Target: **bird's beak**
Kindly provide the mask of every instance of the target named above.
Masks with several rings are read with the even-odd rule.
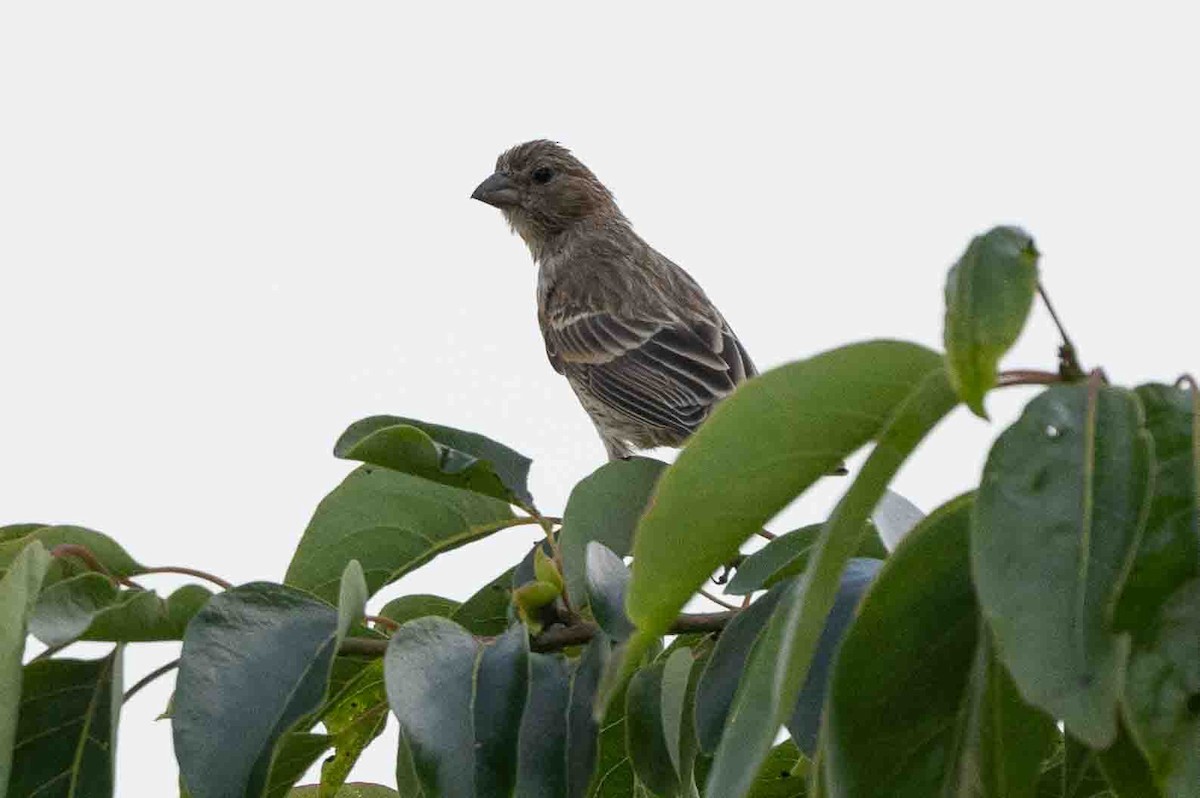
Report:
[[[498,208],[513,206],[519,204],[520,194],[514,183],[504,174],[498,172],[493,174],[476,187],[470,198],[475,199]]]

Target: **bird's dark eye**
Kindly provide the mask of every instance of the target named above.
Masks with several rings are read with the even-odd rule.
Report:
[[[554,172],[552,168],[546,166],[542,166],[534,170],[532,174],[533,181],[538,184],[546,184],[553,178]]]

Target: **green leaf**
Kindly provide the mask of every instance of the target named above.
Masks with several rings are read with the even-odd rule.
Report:
[[[366,564],[365,578],[371,594],[440,554],[508,527],[516,520],[507,504],[489,497],[440,485],[421,478],[366,465],[355,470],[320,503],[303,536],[286,574],[285,583],[308,591],[332,603],[337,600],[341,574],[352,558]]]
[[[630,458],[608,462],[577,484],[571,492],[565,509],[559,541],[568,596],[577,603],[585,596],[586,559],[588,545],[592,540],[604,545],[619,557],[627,556],[631,550],[634,531],[666,464],[656,459],[635,456]]]
[[[823,754],[824,773],[830,795],[877,796],[914,796],[976,794],[941,788],[955,779],[955,760],[972,755],[977,744],[979,721],[966,708],[974,695],[968,688],[973,656],[977,646],[977,613],[970,578],[968,550],[971,498],[967,495],[938,509],[911,533],[885,565],[872,592],[863,603],[856,622],[841,647],[831,688]],[[1035,775],[1040,758],[1034,761]]]
[[[670,758],[670,748],[662,723],[662,683],[666,664],[658,661],[636,672],[630,681],[626,696],[626,720],[627,750],[637,776],[654,793],[661,796],[678,796],[681,783]]]
[[[1096,762],[1115,795],[1119,798],[1159,798],[1164,795],[1156,787],[1153,776],[1141,752],[1130,737],[1123,723],[1119,727],[1117,736],[1113,744],[1106,749],[1096,753]],[[1196,794],[1197,782],[1174,781],[1167,784],[1167,795],[1173,798],[1193,798]]]
[[[772,370],[748,382],[718,406],[659,481],[653,502],[639,524],[635,540],[633,575],[626,610],[640,631],[625,647],[625,656],[612,667],[605,695],[652,641],[664,634],[683,606],[712,573],[736,556],[739,545],[797,496],[879,432],[890,415],[925,375],[943,366],[937,353],[910,343],[876,341],[848,346]],[[832,574],[828,598],[830,605],[844,558]],[[758,763],[745,777],[752,779]],[[713,486],[736,486],[733,491]]]
[[[565,659],[561,655],[530,654],[531,675],[529,698],[520,726],[517,788],[514,795],[524,798],[560,798],[568,793],[569,786],[567,768],[567,739],[566,726],[563,721],[567,716],[570,704],[570,672]]]
[[[794,742],[789,740],[773,748],[757,775],[747,798],[804,798],[808,793],[806,780],[804,776],[806,761]]]
[[[933,427],[958,404],[943,368],[938,364],[919,381],[889,419],[869,457],[825,525],[803,576],[789,584],[775,612],[751,654],[726,731],[715,757],[708,781],[708,794],[739,798],[748,792],[752,779],[769,751],[777,729],[790,714],[805,683],[826,619],[834,604],[845,565],[859,545],[867,519],[902,464]]]
[[[11,775],[8,784],[7,798],[31,798],[56,795],[102,798],[114,794],[114,755],[121,700],[121,649],[119,645],[109,656],[98,660],[51,659],[34,661],[25,667]]]
[[[330,746],[333,740],[329,735],[293,732],[284,736],[277,747],[271,761],[267,786],[262,794],[264,798],[283,798],[290,793],[291,788]]]
[[[585,798],[596,771],[600,740],[600,728],[593,717],[592,706],[604,667],[610,652],[610,642],[600,633],[592,639],[573,668],[571,674],[567,709],[566,728],[567,798]]]
[[[330,741],[335,749],[334,755],[322,762],[319,798],[334,798],[365,748],[382,733],[386,725],[388,706],[383,674],[383,660],[374,660],[369,664],[327,704],[320,717],[331,737]]]
[[[410,474],[443,484],[488,496],[526,508],[532,508],[534,503],[527,486],[531,460],[518,452],[481,435],[412,419],[390,416],[374,416],[355,422],[344,432],[335,445],[334,454],[339,458],[359,461]]]
[[[233,795],[260,795],[267,785],[268,773],[278,742],[322,704],[339,640],[337,610],[297,589],[269,583],[250,583],[216,595],[190,622],[184,637],[173,708],[173,727],[176,755],[184,781],[194,798],[221,798]]]
[[[511,600],[511,587],[515,566],[506,570],[474,594],[449,616],[451,620],[476,635],[485,636],[493,636],[503,633],[509,624],[508,611]]]
[[[949,272],[945,289],[945,311],[944,337],[947,364],[953,385],[961,398],[980,417],[987,418],[982,401],[985,395],[996,383],[998,361],[1018,339],[1031,308],[1038,281],[1038,253],[1031,237],[1021,229],[1013,227],[998,227],[972,240],[964,254]]]
[[[1158,782],[1169,797],[1193,795],[1200,780],[1200,580],[1194,579],[1179,588],[1162,608],[1152,627],[1154,635],[1134,646],[1125,689],[1125,715],[1140,749],[1144,751]]]
[[[25,530],[25,534],[0,542],[0,572],[7,568],[27,545],[36,540],[52,553],[56,546],[67,544],[85,546],[112,575],[119,577],[128,577],[142,570],[142,566],[132,559],[128,553],[111,538],[101,533],[78,526],[47,526],[19,525],[13,529]],[[82,570],[89,570],[88,566],[74,556],[63,556]]]
[[[879,559],[855,558],[849,561],[841,577],[834,604],[826,619],[804,683],[787,723],[788,731],[802,752],[811,756],[815,754],[835,658],[844,637],[854,621],[857,607],[884,563]]]
[[[610,638],[619,642],[624,641],[635,631],[624,610],[626,595],[630,578],[629,569],[617,555],[601,543],[594,541],[588,543],[586,580],[588,601],[597,622]]]
[[[440,798],[473,798],[475,769],[472,708],[472,685],[479,646],[468,632],[447,619],[435,617],[424,617],[407,622],[391,637],[385,657],[385,679],[389,704],[399,723],[401,735],[409,748],[416,777],[425,791]]]
[[[1135,638],[1153,636],[1160,608],[1172,593],[1190,579],[1200,577],[1200,494],[1197,490],[1197,443],[1193,438],[1194,417],[1190,392],[1159,384],[1139,386],[1135,391],[1145,411],[1147,428],[1154,440],[1153,495],[1146,524],[1133,565],[1118,603],[1117,628],[1130,631]]]
[[[43,578],[51,562],[50,555],[38,541],[29,545],[12,561],[8,570],[0,580],[0,796],[4,796],[12,766],[13,744],[17,729],[20,700],[22,693],[22,659],[26,640],[28,620],[40,590]]]
[[[786,586],[776,586],[736,615],[726,626],[720,636],[700,678],[696,696],[695,723],[701,750],[708,755],[714,753],[721,739],[731,706],[752,648],[777,606]]]
[[[554,562],[553,556],[545,551],[542,547],[535,547],[534,552],[534,565],[535,579],[554,585],[559,594],[563,592],[564,584],[562,576]]]
[[[337,637],[344,638],[352,626],[363,623],[366,603],[369,597],[368,589],[361,564],[356,560],[351,560],[344,568],[339,584]]]
[[[1135,551],[1148,504],[1152,442],[1142,423],[1140,406],[1132,392],[1095,384],[1053,387],[1030,402],[1019,420],[999,437],[989,455],[977,501],[972,536],[972,565],[977,592],[1003,660],[1026,700],[1065,722],[1067,730],[1097,749],[1111,744],[1117,732],[1117,708],[1129,647],[1128,636],[1114,631],[1111,623],[1116,600]]]
[[[1045,761],[1035,789],[1037,798],[1115,798],[1100,770],[1096,760],[1095,752],[1073,738],[1056,731],[1054,753]]]
[[[609,703],[608,711],[600,726],[595,773],[587,793],[587,798],[626,798],[634,794],[636,779],[627,753],[626,737],[625,695],[623,691]]]
[[[694,661],[692,649],[684,647],[675,650],[663,660],[664,669],[661,686],[661,696],[660,703],[662,728],[671,764],[681,782],[685,781],[685,776],[690,777],[690,764],[685,759],[684,730],[689,735],[694,734],[691,728],[684,729],[683,723],[688,686]]]
[[[519,733],[523,714],[530,691],[530,655],[526,631],[521,626],[514,626],[480,651],[475,672],[472,702],[475,762],[475,796],[511,796],[517,781]]]
[[[430,616],[451,617],[459,610],[462,605],[454,600],[431,594],[413,594],[396,598],[389,602],[380,610],[378,614],[401,624],[418,617]]]
[[[181,639],[188,622],[213,595],[200,585],[186,585],[164,600],[152,591],[138,589],[120,590],[106,577],[92,571],[58,581],[43,591],[30,619],[30,632],[48,646],[61,646],[78,639],[123,642],[145,642]]]
[[[390,788],[381,785],[355,782],[343,785],[333,798],[405,798]],[[321,798],[318,785],[305,785],[294,788],[288,794],[288,798]]]
[[[787,578],[803,573],[824,524],[818,522],[779,536],[757,551],[750,555],[738,566],[735,574],[723,592],[733,595],[744,595],[768,588]],[[869,531],[863,536],[854,557],[885,559],[889,554],[872,523]]]

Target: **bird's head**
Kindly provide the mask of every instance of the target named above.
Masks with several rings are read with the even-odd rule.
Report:
[[[500,209],[511,226],[524,239],[536,256],[551,239],[582,221],[623,220],[612,195],[590,170],[564,147],[548,140],[535,140],[515,146],[501,154],[497,160],[495,172],[474,190],[471,197]]]

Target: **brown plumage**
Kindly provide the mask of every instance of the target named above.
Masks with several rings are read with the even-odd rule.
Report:
[[[495,173],[478,187],[471,197],[500,208],[513,230],[523,238],[539,268],[537,300],[539,321],[551,366],[565,376],[599,432],[610,458],[627,457],[634,449],[681,445],[735,386],[757,371],[732,329],[697,284],[685,271],[652,248],[636,234],[605,186],[566,149],[551,141],[537,140],[515,146],[498,157]]]

